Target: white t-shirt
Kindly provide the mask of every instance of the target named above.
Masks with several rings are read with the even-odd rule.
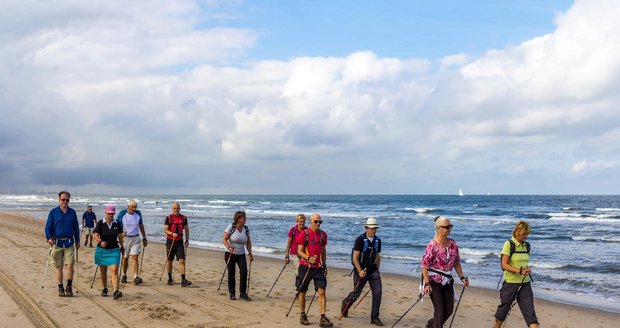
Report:
[[[247,242],[247,239],[245,225],[240,232],[235,226],[234,231],[232,224],[229,224],[225,230],[225,232],[230,233],[232,229],[233,231],[229,236],[228,242],[230,246],[234,248],[233,254],[237,255],[241,255],[245,254],[245,246]]]

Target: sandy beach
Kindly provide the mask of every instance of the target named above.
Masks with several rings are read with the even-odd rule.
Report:
[[[49,269],[42,289],[42,280],[47,259],[48,250],[43,231],[44,222],[27,216],[11,213],[0,213],[0,244],[5,260],[0,263],[0,327],[90,327],[104,324],[109,327],[299,327],[299,310],[295,305],[289,317],[284,317],[294,297],[294,274],[292,265],[288,266],[269,297],[265,296],[283,266],[283,261],[257,256],[251,267],[251,278],[249,294],[253,301],[229,300],[225,279],[219,294],[217,290],[224,266],[223,253],[190,247],[188,251],[188,278],[194,284],[183,289],[179,284],[180,276],[175,270],[173,277],[178,284],[170,286],[159,280],[165,256],[163,245],[151,242],[144,253],[143,285],[122,284],[124,296],[118,301],[100,295],[101,283],[98,277],[92,290],[90,284],[94,272],[93,257],[94,248],[82,247],[79,251],[79,265],[74,283],[77,287],[73,298],[61,298],[57,296],[53,269]],[[536,299],[536,307],[541,327],[616,327],[620,314]],[[370,295],[356,309],[349,311],[349,317],[338,321],[340,302],[353,287],[351,278],[342,276],[348,271],[334,268],[329,270],[327,296],[327,314],[336,327],[370,326]],[[497,291],[471,287],[466,290],[452,327],[492,327],[494,320],[493,315],[499,298]],[[383,274],[383,299],[380,317],[388,328],[416,301],[418,280],[399,275]],[[432,313],[432,304],[428,298],[410,311],[397,327],[423,327]],[[522,327],[526,324],[516,306],[505,327]],[[312,326],[319,326],[318,303],[316,299],[308,316]],[[309,303],[311,295],[310,291],[307,297]]]

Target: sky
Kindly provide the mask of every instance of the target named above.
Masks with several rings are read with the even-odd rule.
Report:
[[[149,194],[456,194],[460,188],[466,194],[620,194],[620,1],[363,1],[290,1],[144,0],[140,1],[12,0],[0,2],[0,193],[56,192],[62,189],[80,193]]]

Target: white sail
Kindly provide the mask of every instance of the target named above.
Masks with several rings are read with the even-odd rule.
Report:
[[[464,194],[462,190],[463,189],[459,189],[459,196],[464,196]]]

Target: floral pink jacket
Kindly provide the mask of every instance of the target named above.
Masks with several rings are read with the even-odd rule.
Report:
[[[456,243],[453,239],[448,239],[449,241],[448,247],[441,247],[433,238],[427,246],[424,255],[423,255],[421,264],[422,268],[430,268],[439,270],[447,273],[451,272],[456,262],[460,261],[460,257],[458,247]],[[441,284],[443,276],[429,272],[429,278]]]

